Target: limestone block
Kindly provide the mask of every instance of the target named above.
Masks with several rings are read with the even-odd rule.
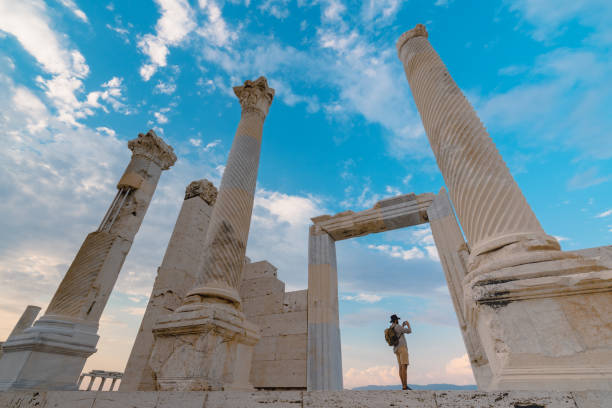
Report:
[[[257,316],[251,319],[254,323],[260,327],[262,331],[262,336],[273,336],[297,334],[302,334],[307,333],[307,312],[289,312],[291,313],[286,313],[263,316]]]
[[[243,280],[241,285],[240,292],[241,297],[248,298],[268,295],[275,293],[284,293],[285,286],[283,282],[274,277],[263,277],[263,278]]]
[[[98,393],[97,391],[52,391],[54,392],[47,392],[45,408],[92,408]]]
[[[307,356],[307,334],[299,334],[297,335],[283,335],[276,338],[276,349],[275,360],[306,360]]]
[[[243,311],[249,318],[262,315],[278,314],[282,312],[283,299],[284,295],[282,291],[279,291],[274,293],[270,293],[262,296],[250,297],[243,297],[242,306]]]
[[[99,392],[97,395],[92,408],[125,408],[129,407],[140,408],[155,408],[157,404],[158,394],[157,392]]]
[[[578,338],[581,344],[588,349],[594,349],[603,346],[612,347],[612,303],[612,295],[609,293],[597,293],[586,296],[567,296],[557,298],[564,315]]]
[[[307,310],[308,297],[307,299],[308,289],[298,291],[288,292],[284,293],[283,308],[283,313],[292,312],[303,311]]]
[[[155,408],[203,408],[205,405],[207,394],[206,392],[178,392],[167,391],[158,393],[158,399]]]
[[[438,408],[498,407],[511,408],[576,408],[574,400],[570,393],[550,392],[545,391],[533,392],[520,391],[498,392],[458,391],[436,391],[435,398]]]
[[[579,392],[573,392],[571,393],[578,408],[612,408],[612,391],[581,391]]]
[[[276,360],[274,361],[252,361],[251,380],[254,387],[292,388],[306,388],[306,360]]]
[[[277,277],[277,268],[265,260],[261,261],[245,264],[243,271],[243,280],[252,279],[256,279],[264,277],[272,278],[273,277]]]
[[[0,392],[0,408],[42,408],[45,404],[47,392],[29,391],[19,391],[15,392]]]
[[[363,408],[378,407],[382,408],[393,407],[436,408],[437,407],[433,392],[426,391],[413,391],[409,392],[401,391],[326,391],[308,392],[304,393],[303,402],[303,408],[331,408],[340,407]]]
[[[205,408],[225,408],[229,407],[236,408],[261,408],[265,407],[274,408],[302,408],[302,393],[298,391],[285,391],[281,392],[273,391],[258,391],[256,392],[233,392],[229,393],[221,392],[209,392],[207,398]]]
[[[267,337],[262,337],[259,342],[255,345],[253,357],[253,361],[266,360],[276,360],[277,340],[280,337],[274,336],[269,336]]]

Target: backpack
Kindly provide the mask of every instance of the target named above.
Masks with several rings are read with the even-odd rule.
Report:
[[[385,339],[389,346],[395,346],[397,345],[399,341],[399,337],[393,327],[394,326],[392,326],[384,330],[385,338]]]

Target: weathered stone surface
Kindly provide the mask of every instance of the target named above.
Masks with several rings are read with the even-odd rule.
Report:
[[[581,391],[579,392],[572,392],[571,394],[578,408],[612,408],[612,392],[606,391]]]
[[[44,408],[92,408],[98,394],[98,392],[90,391],[55,391],[53,392],[48,392],[46,396],[46,400]]]
[[[284,283],[275,277],[262,277],[257,279],[253,279],[243,280],[240,289],[240,293],[245,295],[246,298],[257,297],[276,293],[283,294],[284,292]]]
[[[322,391],[318,392],[308,392],[304,393],[304,407],[314,408],[349,407],[360,408],[381,407],[412,407],[437,408],[433,393],[425,391],[414,391],[410,392],[400,391],[341,391],[337,392],[327,391]]]
[[[283,360],[261,361],[253,361],[252,375],[255,385],[264,388],[304,388],[306,381],[306,359],[299,360]]]
[[[216,392],[209,392],[205,404],[205,408],[224,408],[228,407],[237,408],[291,408],[302,408],[302,393],[289,391],[279,392],[257,391],[259,392],[234,392],[230,393]]]
[[[284,297],[283,306],[283,313],[301,311],[306,311],[308,299],[307,294],[308,290],[299,290],[301,291],[286,292]]]
[[[490,392],[466,391],[436,391],[435,395],[436,407],[441,408],[503,407],[514,408],[575,408],[576,406],[571,393],[540,391],[542,392]]]
[[[47,392],[43,391],[27,391],[5,392],[0,392],[0,408],[43,408],[47,398]]]
[[[261,316],[256,316],[251,320],[260,327],[263,336],[275,336],[297,334],[303,334],[307,332],[307,312],[291,312],[287,313],[284,313]]]
[[[156,408],[158,397],[158,392],[99,392],[96,397],[92,408],[139,408]]]
[[[277,268],[266,260],[262,261],[254,262],[246,264],[243,269],[243,280],[252,279],[256,279],[264,277],[272,278],[277,276]]]

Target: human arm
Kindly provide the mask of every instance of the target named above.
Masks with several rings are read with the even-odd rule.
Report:
[[[410,325],[408,321],[404,321],[402,324],[402,325],[401,329],[403,333],[410,334],[412,331]]]

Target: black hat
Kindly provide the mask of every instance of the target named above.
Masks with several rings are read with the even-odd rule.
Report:
[[[391,324],[392,323],[396,321],[399,321],[400,320],[400,316],[399,318],[396,314],[392,314],[394,315],[391,315],[390,320]]]

